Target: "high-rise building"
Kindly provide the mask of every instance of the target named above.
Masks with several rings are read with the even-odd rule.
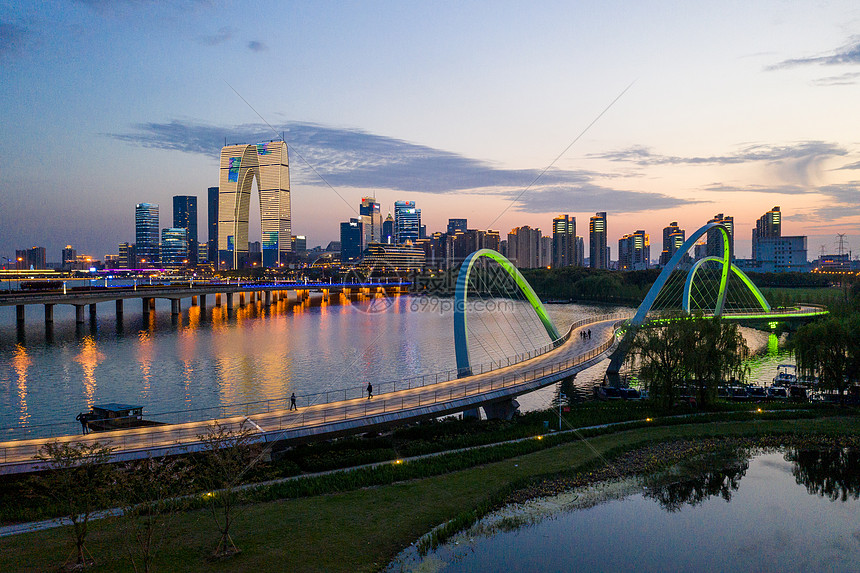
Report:
[[[35,246],[29,249],[16,250],[16,270],[42,270],[47,268],[46,259],[46,251],[44,247],[39,247]]]
[[[382,233],[381,242],[387,244],[391,244],[395,242],[394,219],[391,213],[389,213],[386,218],[382,225]]]
[[[462,232],[467,232],[467,219],[461,218],[452,218],[448,220],[447,231],[448,234],[453,236],[458,230]]]
[[[201,242],[198,243],[197,256],[197,264],[202,265],[209,264],[210,262],[208,258],[209,252],[209,244]]]
[[[356,218],[352,218],[347,222],[341,222],[340,227],[341,257],[342,264],[355,263],[361,258],[362,252],[362,243],[363,233],[361,220]]]
[[[119,243],[118,250],[118,268],[129,269],[136,268],[135,245],[125,242],[122,243]]]
[[[198,227],[197,204],[197,196],[173,196],[173,228],[184,228],[187,230],[188,252],[188,260],[192,265],[197,264]]]
[[[307,240],[305,235],[298,236],[292,235],[292,249],[293,253],[301,253],[307,250]]]
[[[541,266],[541,238],[542,234],[540,228],[534,229],[528,226],[523,226],[512,229],[508,235],[507,240],[507,258],[519,268],[536,268]]]
[[[359,214],[361,219],[363,230],[363,241],[362,248],[366,248],[371,242],[382,242],[382,226],[383,222],[379,204],[374,197],[363,197],[360,206]]]
[[[649,268],[650,256],[650,236],[643,230],[637,230],[635,233],[625,235],[619,239],[618,250],[618,270],[644,270]]]
[[[185,228],[166,228],[162,230],[161,247],[161,260],[164,267],[169,268],[180,268],[188,265],[190,261],[189,258],[188,247],[189,243],[187,229]]]
[[[675,253],[683,244],[686,240],[685,235],[685,231],[679,227],[677,222],[673,221],[668,226],[663,228],[663,236],[662,249],[660,257],[660,265],[665,266]]]
[[[753,258],[757,258],[757,243],[759,239],[766,238],[772,238],[781,237],[781,214],[779,205],[774,207],[759,218],[756,224],[756,228],[752,232],[752,254]]]
[[[425,265],[425,251],[417,245],[399,245],[375,243],[369,246],[361,263],[360,267],[373,271],[403,272],[412,271],[421,271]]]
[[[157,204],[141,203],[136,205],[135,212],[135,243],[138,265],[141,269],[156,266],[160,263],[159,226],[159,208]]]
[[[416,208],[414,201],[395,201],[394,223],[395,241],[398,244],[414,243],[420,238],[421,216],[421,210]]]
[[[539,266],[542,267],[550,268],[552,264],[553,246],[553,238],[550,236],[541,236],[540,241],[540,249]]]
[[[609,249],[607,246],[607,219],[606,212],[598,212],[589,220],[590,258],[589,266],[592,268],[609,269]]]
[[[67,245],[63,249],[61,254],[62,258],[61,261],[63,271],[70,271],[73,267],[77,257],[77,251],[71,245]]]
[[[713,229],[707,232],[707,256],[723,257],[724,238],[722,233],[718,230]],[[734,234],[733,217],[724,215],[721,213],[714,216],[709,222],[721,223],[727,228],[729,235],[729,244],[734,258]]]
[[[219,211],[218,207],[219,191],[219,187],[209,187],[207,191],[208,199],[208,217],[207,221],[208,225],[208,262],[218,268],[218,223]]]
[[[221,151],[218,208],[219,212],[218,235],[219,260],[226,262],[228,268],[240,268],[248,265],[248,235],[250,199],[253,180],[257,179],[260,197],[262,237],[262,265],[268,267],[277,266],[291,249],[290,189],[287,144],[281,140],[253,145],[235,145],[223,147]]]
[[[551,264],[554,269],[577,264],[575,253],[576,223],[575,218],[565,214],[560,215],[553,219],[552,250],[552,260]]]
[[[753,252],[756,272],[804,272],[808,270],[807,253],[807,236],[777,236],[775,237],[759,237],[756,243],[756,250]]]
[[[582,236],[575,236],[575,266],[584,266],[584,240]]]

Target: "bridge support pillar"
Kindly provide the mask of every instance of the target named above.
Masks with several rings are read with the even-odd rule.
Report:
[[[220,307],[222,303],[221,299],[221,295],[220,293],[216,293],[215,296],[215,303],[216,307]]]
[[[117,317],[121,317],[123,314],[123,299],[118,299],[115,301],[116,307],[116,313]]]
[[[17,322],[20,323],[24,323],[25,319],[25,305],[16,305],[16,314]]]
[[[232,311],[234,307],[234,293],[230,292],[229,292],[225,294],[226,298],[226,304],[228,312]]]
[[[74,305],[76,310],[76,324],[83,324],[85,321],[84,305],[77,304],[79,305]]]
[[[179,315],[181,312],[181,300],[179,299],[171,299],[171,314],[174,316]]]
[[[197,306],[198,303],[197,296],[195,295],[191,297],[191,306]]]
[[[89,306],[89,310],[90,320],[95,320],[97,315],[96,310],[96,303],[91,303]]]
[[[150,311],[150,299],[146,297],[145,296],[142,300],[142,310],[143,314],[148,314]]]
[[[265,290],[265,306],[270,306],[272,302],[272,292],[267,290],[266,292]]]
[[[246,302],[246,296],[245,292],[241,292],[240,294],[239,292],[239,306],[240,308],[245,306]]]
[[[45,304],[45,323],[47,324],[53,322],[53,318],[54,304]]]
[[[484,405],[483,408],[487,419],[492,419],[511,420],[519,407],[519,403],[513,398],[512,398]]]
[[[206,305],[206,296],[205,294],[201,294],[200,296],[199,294],[199,305],[200,307],[205,309]]]

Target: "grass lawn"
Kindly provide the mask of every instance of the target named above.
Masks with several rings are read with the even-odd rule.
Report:
[[[244,505],[231,535],[243,553],[223,561],[212,561],[207,558],[220,537],[208,510],[189,511],[178,515],[155,562],[158,571],[375,571],[386,565],[400,550],[437,525],[466,510],[473,509],[513,483],[575,469],[595,461],[596,455],[584,442],[573,442],[505,460],[443,475],[348,492]],[[805,433],[860,434],[860,417],[834,417],[813,419],[731,422],[665,426],[631,430],[589,438],[590,445],[602,454],[655,441],[712,436]],[[65,529],[57,529],[0,539],[0,571],[55,571],[72,549],[71,537]],[[92,522],[87,547],[98,563],[91,571],[133,571],[125,547],[122,519]]]

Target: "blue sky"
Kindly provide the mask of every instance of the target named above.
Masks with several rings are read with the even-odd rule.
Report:
[[[643,227],[657,244],[661,228],[674,219],[691,231],[719,211],[736,217],[738,255],[748,257],[750,232],[756,218],[776,204],[783,206],[785,234],[808,234],[811,258],[823,245],[832,252],[836,232],[848,233],[853,248],[860,253],[860,113],[860,6],[855,2],[724,2],[714,5],[649,2],[582,3],[562,2],[383,2],[335,3],[91,0],[32,5],[6,3],[0,17],[0,159],[0,255],[11,256],[15,248],[44,245],[52,261],[66,242],[97,257],[116,252],[116,243],[133,239],[133,206],[142,201],[160,203],[162,227],[171,224],[171,196],[196,193],[205,206],[205,188],[217,184],[217,155],[223,142],[270,140],[282,130],[291,149],[293,229],[315,245],[337,239],[339,222],[353,216],[362,195],[375,194],[386,212],[396,199],[416,200],[430,231],[442,230],[448,217],[467,217],[471,226],[502,230],[527,223],[549,232],[551,217],[562,212],[576,215],[580,235],[594,211],[608,211],[611,246],[620,235]],[[631,82],[632,86],[527,192],[521,193]]]

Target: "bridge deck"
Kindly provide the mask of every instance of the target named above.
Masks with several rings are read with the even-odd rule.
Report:
[[[568,340],[557,348],[534,358],[485,373],[416,388],[394,391],[370,399],[362,398],[309,406],[297,411],[281,410],[218,420],[221,424],[236,428],[243,422],[250,423],[259,441],[289,440],[298,441],[360,432],[393,424],[436,417],[507,399],[545,386],[582,370],[604,359],[616,345],[614,326],[621,316],[586,324],[574,330]],[[75,443],[109,442],[116,449],[112,457],[117,460],[142,458],[151,455],[167,455],[199,450],[203,448],[200,438],[212,424],[213,419],[196,422],[116,431],[106,433],[0,442],[0,474],[25,472],[40,468],[34,456],[45,443],[56,441]],[[583,342],[578,333],[590,329],[593,338]]]

